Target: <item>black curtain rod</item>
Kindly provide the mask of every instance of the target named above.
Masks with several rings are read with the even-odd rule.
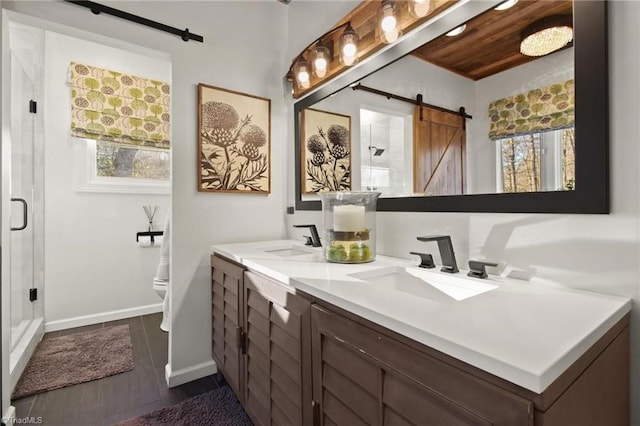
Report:
[[[354,90],[362,90],[371,93],[379,95],[384,96],[388,99],[393,99],[417,105],[425,106],[440,111],[454,114],[459,115],[467,119],[472,119],[472,116],[466,113],[465,107],[460,107],[459,111],[452,110],[422,102],[422,95],[419,93],[415,99],[404,97],[365,86],[359,83],[351,87]],[[422,110],[421,115],[420,119],[422,119]]]
[[[191,40],[203,42],[203,36],[195,34],[189,32],[188,28],[183,30],[173,27],[136,15],[90,1],[84,1],[64,0],[64,1],[90,9],[96,15],[103,12],[110,15],[149,27],[180,36],[184,42]]]

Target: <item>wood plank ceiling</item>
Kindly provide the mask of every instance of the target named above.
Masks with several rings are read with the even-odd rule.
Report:
[[[450,37],[444,35],[424,45],[412,52],[412,55],[466,77],[476,81],[536,59],[521,54],[519,48],[523,29],[541,18],[553,15],[572,15],[572,0],[520,0],[514,7],[501,11],[492,9],[466,23],[466,29],[461,35]]]

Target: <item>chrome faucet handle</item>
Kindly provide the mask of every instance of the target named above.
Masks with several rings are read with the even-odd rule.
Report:
[[[411,251],[413,252],[409,252],[410,254],[417,255],[420,257],[421,262],[418,266],[421,268],[434,268],[435,266],[432,255],[431,254],[415,252]]]
[[[492,267],[496,267],[499,265],[493,262],[477,261],[471,260],[467,263],[469,264],[469,271],[467,275],[469,276],[483,279],[488,277],[486,270],[486,266]]]

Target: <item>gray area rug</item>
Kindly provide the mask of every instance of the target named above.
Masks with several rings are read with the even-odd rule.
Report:
[[[151,413],[119,423],[117,426],[176,426],[180,425],[189,426],[249,426],[253,424],[228,386],[225,386],[186,400],[174,405],[157,410]]]
[[[134,369],[134,362],[130,334],[128,325],[108,327],[59,337],[43,339],[38,345],[34,353],[14,390],[12,398],[16,399],[43,392],[98,379]]]

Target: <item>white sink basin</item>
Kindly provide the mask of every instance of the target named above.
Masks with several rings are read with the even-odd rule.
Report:
[[[269,249],[263,251],[266,253],[272,254],[283,257],[290,257],[299,256],[318,253],[318,249],[309,248],[302,246],[295,246],[286,246]]]
[[[460,301],[493,290],[499,286],[478,279],[465,277],[462,273],[447,275],[423,269],[408,267],[389,267],[376,270],[350,274],[349,276],[377,286],[386,286],[396,290],[432,300],[438,302],[451,302]]]

